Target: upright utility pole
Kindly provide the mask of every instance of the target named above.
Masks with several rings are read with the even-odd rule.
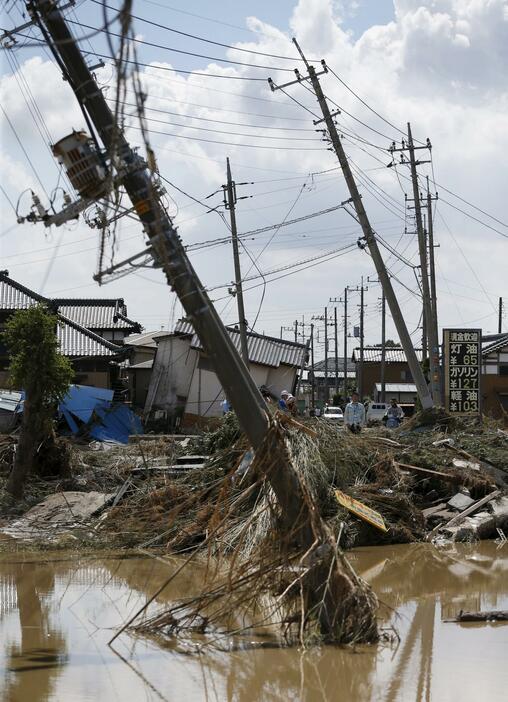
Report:
[[[427,175],[427,206],[428,236],[429,258],[430,289],[431,293],[432,321],[435,337],[439,344],[439,332],[438,321],[437,300],[436,276],[435,265],[435,250],[434,237],[433,222],[432,201],[437,199],[437,193],[433,198],[430,192],[429,178]]]
[[[310,323],[310,340],[311,362],[311,371],[312,375],[311,392],[311,400],[312,408],[316,407],[315,406],[315,378],[314,355],[314,324]]]
[[[337,396],[339,391],[338,370],[338,331],[337,312],[337,308],[335,305],[334,310],[334,346],[335,364],[334,362],[335,368],[335,393]]]
[[[227,185],[223,186],[225,194],[224,202],[227,210],[229,208],[230,217],[235,276],[235,284],[239,322],[241,349],[242,358],[248,369],[249,366],[248,344],[247,337],[247,324],[245,316],[241,271],[239,253],[235,206],[237,201],[235,183],[232,179],[229,157],[227,157]]]
[[[328,322],[327,307],[325,307],[324,312],[324,322],[325,328],[324,326],[325,344],[325,402],[328,403],[329,397],[328,371]]]
[[[298,73],[296,82],[300,83],[303,79],[310,80],[320,106],[329,135],[347,184],[350,195],[353,201],[358,220],[362,228],[365,240],[374,263],[385,294],[400,339],[424,409],[431,408],[434,404],[429,391],[396,297],[379,249],[376,239],[368,218],[348,161],[314,67],[309,65],[295,38],[293,40],[308,70],[308,75],[305,79]],[[327,73],[326,63],[322,61],[323,71]],[[272,89],[277,89],[273,82],[270,82]]]
[[[348,344],[347,340],[348,336],[348,318],[347,316],[348,312],[347,308],[348,302],[348,287],[346,286],[344,290],[344,360],[344,404],[347,400],[347,390],[348,368]]]
[[[424,229],[420,198],[420,191],[418,181],[417,166],[428,161],[416,160],[415,152],[420,149],[431,149],[430,143],[427,139],[427,144],[420,146],[415,146],[413,141],[410,123],[408,123],[408,142],[399,148],[393,145],[390,150],[392,154],[397,151],[409,151],[409,161],[412,183],[414,204],[419,250],[423,305],[422,318],[422,326],[425,331],[425,337],[428,342],[428,347],[431,383],[431,392],[435,404],[441,404],[441,387],[439,364],[439,344],[437,330],[437,317],[434,321],[433,308],[429,280],[426,235]]]
[[[360,372],[359,385],[360,401],[363,402],[364,394],[364,385],[363,381],[364,373],[363,374],[364,368],[364,296],[363,275],[361,279],[360,296]]]
[[[386,402],[386,380],[385,382],[386,374],[386,299],[383,291],[381,301],[381,368],[380,372],[381,376],[381,402]]]
[[[368,289],[368,287],[364,287],[364,279],[362,275],[361,280],[361,285],[354,288],[348,287],[349,292],[360,292],[360,357],[357,374],[358,390],[361,401],[363,401],[363,395],[364,385],[363,381],[364,373],[363,375],[364,367],[364,313],[365,307],[364,298],[364,294]]]

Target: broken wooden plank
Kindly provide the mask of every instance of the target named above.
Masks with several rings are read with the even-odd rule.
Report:
[[[314,430],[299,422],[290,416],[278,410],[275,414],[276,418],[283,424],[288,424],[302,431],[310,436],[314,438],[318,438],[318,433]]]
[[[429,517],[446,509],[446,504],[447,503],[443,502],[439,504],[422,510],[422,513],[425,519],[429,518]]]
[[[454,517],[447,523],[443,526],[446,528],[453,526],[461,522],[460,521],[474,512],[478,509],[497,497],[501,494],[501,490],[496,490],[478,500],[473,504]]]
[[[456,617],[453,618],[443,619],[444,622],[477,622],[500,621],[508,621],[508,610],[500,611],[493,611],[465,612],[461,610]]]
[[[417,472],[428,477],[433,477],[438,478],[444,480],[448,482],[457,483],[462,483],[462,477],[438,471],[432,470],[409,464],[394,461],[394,465],[397,467],[407,471]]]

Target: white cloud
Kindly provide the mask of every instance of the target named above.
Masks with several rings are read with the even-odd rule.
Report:
[[[505,80],[508,67],[508,24],[504,0],[436,0],[423,4],[416,0],[395,0],[395,21],[371,28],[355,40],[342,26],[345,5],[327,0],[299,0],[285,27],[274,27],[251,16],[245,21],[256,34],[254,41],[238,43],[244,49],[294,57],[296,53],[286,32],[288,27],[311,59],[324,59],[357,94],[402,130],[410,120],[417,139],[431,138],[437,181],[505,221],[501,204],[505,200],[508,90]],[[341,174],[316,177],[316,190],[303,192],[294,205],[302,181],[290,179],[310,171],[319,171],[336,166],[335,156],[311,141],[279,141],[265,137],[318,138],[313,131],[283,132],[266,128],[284,126],[313,130],[312,117],[280,92],[271,94],[267,83],[180,75],[148,68],[142,75],[150,107],[177,114],[146,112],[163,123],[151,122],[152,142],[162,174],[184,190],[202,198],[219,188],[225,179],[225,157],[230,156],[236,181],[257,184],[240,186],[238,195],[256,195],[238,203],[238,219],[241,232],[328,207],[348,196]],[[438,210],[445,217],[453,237],[437,216],[436,227],[441,324],[452,325],[484,318],[485,329],[494,329],[496,321],[495,306],[498,295],[508,295],[505,270],[506,241],[447,206],[443,199],[465,207],[441,189]],[[272,334],[298,316],[316,313],[347,284],[357,285],[360,276],[375,275],[370,258],[360,251],[269,285],[258,328]],[[347,138],[343,141],[352,160],[393,198],[380,204],[369,182],[360,187],[371,220],[388,242],[412,256],[417,247],[398,218],[409,185],[401,178],[401,189],[393,171],[382,167],[389,162],[389,154]],[[337,247],[357,237],[355,223],[341,212],[280,230],[266,251],[260,254],[271,233],[246,243],[264,270]],[[33,58],[22,64],[24,73],[55,139],[82,125],[82,116],[57,69],[44,58]],[[403,135],[374,115],[330,74],[321,78],[324,92],[345,110],[338,119],[342,128],[384,148]],[[161,285],[130,277],[112,285],[104,294],[124,296],[130,305],[129,312],[151,328],[167,322],[171,294]],[[40,142],[14,79],[7,76],[0,81],[0,97],[20,134],[43,169],[50,189],[54,187],[56,172]],[[222,221],[168,186],[181,211],[175,219],[184,242],[205,240],[227,234]],[[76,287],[76,295],[100,293],[88,286],[95,263],[94,241],[76,247],[93,249],[76,257],[57,259],[47,291]],[[233,280],[231,254],[226,246],[194,254],[192,259],[205,284]],[[3,122],[2,161],[7,187],[13,199],[32,176]],[[31,228],[21,241],[10,236],[0,239],[5,256],[42,247],[41,227]],[[142,248],[141,230],[124,221],[120,231],[120,256],[126,256]],[[266,71],[210,64],[201,66],[199,73],[266,77]],[[367,341],[379,340],[375,289],[368,292]],[[405,288],[398,288],[412,331],[418,322],[419,308]],[[21,281],[36,288],[47,262],[18,269]],[[315,100],[302,86],[295,86],[287,91],[314,112],[319,111]],[[241,53],[241,61],[292,68],[294,63]],[[388,264],[411,289],[415,288],[414,275],[391,257]],[[254,319],[261,293],[260,287],[247,294],[248,317]],[[75,233],[66,234],[65,243],[90,238],[91,232],[81,223]],[[270,72],[276,83],[290,81],[293,73]],[[370,131],[346,114],[346,110],[381,133]],[[110,67],[98,72],[102,83],[111,79]],[[207,140],[197,141],[154,133],[158,131]],[[164,123],[198,126],[216,131],[193,130]],[[163,283],[161,274],[143,272],[145,276]],[[226,320],[235,320],[234,304],[229,305]],[[138,130],[128,133],[134,143],[141,144]],[[249,148],[251,144],[287,147],[274,149]],[[222,199],[220,193],[206,202],[215,205]],[[242,263],[245,271],[252,265],[244,254]],[[227,57],[238,61],[239,53],[230,50]],[[461,256],[468,258],[480,283]],[[420,172],[432,174],[427,165]],[[365,153],[364,147],[382,162]]]

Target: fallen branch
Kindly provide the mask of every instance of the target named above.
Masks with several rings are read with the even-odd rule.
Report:
[[[409,464],[394,461],[394,465],[398,468],[403,470],[415,472],[425,475],[429,477],[433,477],[441,479],[445,481],[457,484],[461,484],[463,481],[461,477],[459,476],[416,466]]]

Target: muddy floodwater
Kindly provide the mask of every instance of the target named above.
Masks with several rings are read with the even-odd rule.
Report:
[[[255,702],[295,701],[310,702],[362,701],[505,702],[508,698],[508,623],[462,624],[443,622],[461,610],[508,610],[508,545],[485,542],[475,545],[457,544],[441,550],[426,544],[365,548],[348,554],[356,569],[372,586],[382,602],[382,626],[396,626],[401,642],[354,649],[331,647],[306,651],[272,648],[185,655],[166,644],[149,641],[126,632],[116,640],[113,649],[106,644],[116,629],[152,595],[179,563],[178,559],[163,560],[122,554],[78,555],[66,552],[0,555],[0,699],[4,702],[136,702],[140,700]],[[176,578],[157,600],[158,607],[198,590],[201,570],[196,564]]]

